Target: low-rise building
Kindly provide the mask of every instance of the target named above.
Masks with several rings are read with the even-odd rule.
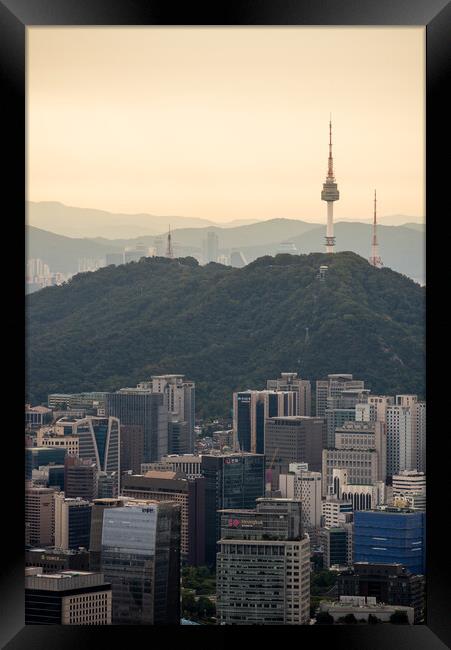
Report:
[[[78,571],[63,571],[59,573],[49,574],[37,573],[25,576],[25,625],[111,625],[112,608],[111,585],[104,580],[104,574]]]
[[[414,612],[413,608],[400,605],[390,605],[381,603],[377,603],[375,598],[369,597],[365,597],[341,596],[339,602],[323,601],[320,604],[320,612],[326,612],[333,617],[334,622],[338,622],[351,614],[359,621],[363,619],[367,622],[370,615],[377,618],[382,622],[390,622],[390,617],[397,612],[405,612],[408,622],[411,626],[414,622]]]

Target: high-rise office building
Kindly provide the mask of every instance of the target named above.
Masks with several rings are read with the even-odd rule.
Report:
[[[128,471],[139,474],[141,465],[144,461],[144,425],[133,425],[121,423],[120,459],[120,464],[121,472]]]
[[[202,456],[191,454],[178,454],[165,456],[155,463],[142,463],[139,473],[144,475],[147,471],[158,470],[162,471],[169,470],[184,474],[189,479],[203,476],[202,475]]]
[[[91,512],[90,532],[89,553],[90,571],[100,571],[101,567],[101,552],[102,534],[104,511],[109,508],[122,507],[127,500],[125,497],[119,497],[115,498],[98,498],[93,501]]]
[[[221,536],[217,561],[217,619],[219,624],[252,625],[293,625],[308,624],[310,616],[310,543],[307,535],[303,534],[301,522],[301,502],[295,500],[262,498],[257,500],[256,509],[227,509],[221,511]]]
[[[81,459],[90,460],[94,462],[98,471],[103,471],[109,473],[116,472],[119,490],[120,468],[120,423],[117,417],[106,417],[88,416],[81,419],[67,417],[63,417],[57,421],[57,426],[62,427],[65,434],[79,437],[79,450],[78,454]]]
[[[163,394],[168,411],[170,421],[174,423],[186,423],[186,431],[178,429],[177,452],[172,452],[168,449],[168,453],[191,453],[194,451],[195,401],[195,383],[185,379],[184,375],[172,374],[165,375],[156,375],[151,377],[151,382],[145,382],[137,386],[151,386],[153,393]],[[173,430],[173,436],[177,436],[177,430]]]
[[[378,457],[378,481],[385,481],[387,473],[387,439],[386,426],[384,422],[377,421],[373,422],[360,422],[353,421],[344,423],[341,427],[336,428],[335,433],[335,443],[334,447],[337,449],[376,450]]]
[[[76,435],[65,435],[62,427],[52,426],[50,427],[43,427],[37,431],[36,441],[38,446],[42,446],[58,448],[66,448],[68,456],[79,456],[79,437]]]
[[[267,380],[267,390],[286,391],[294,391],[298,393],[298,412],[293,414],[297,415],[310,416],[311,414],[311,381],[299,378],[295,372],[282,372],[280,378],[272,380]]]
[[[119,482],[115,472],[109,473],[103,472],[99,472],[97,478],[97,498],[116,498],[118,495],[118,484]]]
[[[333,495],[327,495],[326,498],[321,505],[322,525],[327,528],[338,526],[340,522],[340,515],[343,513],[353,513],[353,505],[351,501],[340,499]]]
[[[338,397],[343,391],[352,390],[364,390],[364,381],[360,380],[354,380],[352,374],[329,374],[326,379],[317,381],[316,384],[315,398],[316,402],[316,417],[324,417],[327,406],[327,397]]]
[[[76,549],[80,547],[89,548],[91,520],[91,502],[78,498],[73,499],[65,497],[64,493],[55,493],[54,497],[55,503],[55,547],[62,549]]]
[[[402,605],[414,608],[414,623],[421,623],[424,619],[425,591],[425,579],[423,575],[415,575],[400,564],[380,564],[364,562],[354,562],[352,567],[338,575],[337,586],[338,596],[356,596],[375,597],[376,601],[392,605]]]
[[[413,470],[417,468],[415,413],[415,407],[411,405],[396,404],[388,407],[386,412],[387,424],[387,471],[388,477],[398,473],[402,470]]]
[[[302,470],[296,471],[296,464],[289,464],[289,474],[281,474],[279,477],[279,489],[283,498],[298,499],[302,501],[302,511],[301,509],[303,529],[312,537],[312,532],[320,528],[321,524],[321,514],[322,494],[321,473],[307,470]]]
[[[387,408],[388,456],[389,476],[404,470],[412,470],[425,471],[426,455],[426,403],[419,401],[417,395],[396,395],[394,406]]]
[[[352,549],[352,540],[350,537],[352,528],[338,525],[322,528],[319,534],[319,542],[323,552],[323,567],[328,570],[333,566],[345,567],[352,563],[352,555],[350,556],[349,550]]]
[[[398,563],[409,569],[414,574],[425,574],[425,512],[406,508],[382,507],[376,510],[366,511],[358,511],[354,513],[354,561],[362,562],[391,564]]]
[[[394,404],[394,397],[383,395],[368,395],[366,403],[360,403],[356,405],[356,420],[361,421],[377,421],[386,422],[386,413],[387,407]]]
[[[426,472],[426,402],[422,401],[418,401],[415,405],[414,414],[414,421],[416,444],[416,469],[420,472]]]
[[[33,407],[29,404],[25,404],[25,426],[31,429],[35,429],[42,426],[51,421],[52,414],[52,410],[46,407],[42,406],[37,406]]]
[[[320,471],[323,446],[325,440],[326,430],[323,418],[300,416],[287,416],[285,417],[273,417],[266,420],[265,427],[265,453],[267,464],[274,468],[273,476],[274,486],[278,486],[278,474],[287,472],[291,462],[306,462],[311,471]]]
[[[64,490],[65,473],[63,465],[48,464],[32,470],[32,482],[34,486],[49,487],[53,487],[60,491]]]
[[[265,495],[265,455],[241,452],[202,455],[201,470],[206,480],[206,494],[205,498],[206,518],[206,563],[213,566],[216,560],[217,542],[221,533],[221,523],[218,511],[225,508],[255,508],[256,499]]]
[[[149,499],[157,501],[174,501],[181,505],[181,536],[180,547],[182,560],[189,565],[200,566],[205,564],[205,477],[189,479],[172,471],[148,471],[145,475],[128,475],[123,478],[122,494],[127,497],[142,499]]]
[[[218,253],[219,239],[217,234],[213,231],[207,231],[206,238],[203,242],[203,255],[204,263],[206,264],[210,262],[217,262],[218,257]]]
[[[184,421],[170,421],[168,424],[168,450],[169,454],[181,454],[186,453],[186,450],[190,449],[192,437],[190,436],[188,423]]]
[[[25,625],[110,625],[112,608],[111,587],[102,574],[82,571],[63,571],[51,574],[43,574],[38,571],[31,571],[25,578]]]
[[[426,475],[422,472],[415,470],[403,470],[398,474],[392,476],[392,494],[394,502],[398,498],[404,499],[409,503],[412,508],[426,509]]]
[[[335,430],[340,427],[342,427],[345,423],[354,421],[356,418],[356,411],[354,407],[349,408],[325,408],[325,415],[327,434],[327,440],[326,444],[327,448],[335,448]]]
[[[178,625],[180,621],[180,505],[173,502],[157,502],[146,500],[130,500],[123,507],[109,508],[104,511],[102,535],[102,570],[106,580],[112,584],[113,604],[112,623],[119,625],[151,625],[155,624]]]
[[[294,416],[299,414],[299,396],[297,391],[279,391],[265,390],[261,391],[253,390],[233,393],[233,428],[240,450],[255,453],[264,453],[265,445],[265,424],[268,418],[278,416]]]
[[[34,546],[52,546],[54,543],[55,525],[55,514],[54,501],[55,489],[42,487],[36,487],[29,483],[25,487],[25,525],[27,540],[28,544]]]
[[[86,460],[76,457],[68,456],[65,460],[65,470],[64,491],[67,498],[79,498],[90,501],[98,497],[98,470],[96,464],[91,460]]]
[[[25,449],[25,478],[31,481],[33,469],[37,469],[42,466],[53,464],[59,465],[64,463],[64,460],[67,452],[66,448],[54,447],[29,447]]]
[[[322,453],[322,483],[323,497],[332,490],[333,484],[333,469],[348,469],[348,483],[360,485],[374,485],[379,481],[383,480],[379,472],[379,453],[374,449],[370,450],[360,449],[324,449]]]
[[[122,425],[143,426],[144,444],[143,462],[152,462],[158,460],[168,453],[168,413],[163,394],[153,393],[151,389],[137,388],[124,388],[114,393],[108,393],[105,402],[106,415],[117,417]]]

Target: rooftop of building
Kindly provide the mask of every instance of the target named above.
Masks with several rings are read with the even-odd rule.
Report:
[[[84,589],[88,587],[101,586],[105,589],[111,589],[111,585],[105,581],[103,574],[95,572],[67,570],[56,573],[46,574],[36,572],[36,567],[34,571],[26,571],[25,582],[26,589],[36,589],[50,591],[64,591],[68,589]]]

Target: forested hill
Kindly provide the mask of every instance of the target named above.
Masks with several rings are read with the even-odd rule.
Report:
[[[64,285],[46,288],[27,297],[27,344],[28,402],[45,402],[48,393],[119,389],[149,378],[152,374],[182,373],[196,382],[197,414],[212,416],[230,413],[232,392],[237,389],[264,388],[266,378],[276,378],[281,371],[296,371],[313,381],[329,373],[346,372],[365,380],[371,391],[389,394],[412,392],[425,395],[425,289],[406,277],[387,268],[375,269],[352,251],[330,255],[322,254],[265,256],[239,270],[213,263],[200,267],[195,259],[144,258],[140,261],[77,275]],[[318,280],[318,271],[321,264],[328,264],[325,281]]]

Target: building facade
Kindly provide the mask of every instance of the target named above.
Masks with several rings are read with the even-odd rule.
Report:
[[[299,625],[308,623],[310,616],[310,543],[308,537],[302,533],[300,502],[295,500],[258,498],[255,510],[233,509],[221,511],[221,536],[217,561],[217,624],[240,625]]]
[[[61,549],[77,549],[80,547],[89,548],[91,519],[91,502],[78,498],[73,499],[65,497],[64,493],[55,493],[54,497],[55,505],[55,547]]]
[[[216,562],[217,544],[221,534],[221,520],[218,511],[227,508],[254,508],[257,498],[264,496],[265,490],[265,455],[242,452],[237,453],[202,455],[201,471],[206,480],[205,506],[206,510],[206,563],[212,567]]]
[[[59,573],[26,575],[25,580],[25,625],[110,625],[112,621],[112,596],[111,585],[106,582],[102,574],[79,571],[63,571]]]
[[[302,379],[296,373],[282,372],[280,378],[272,380],[267,380],[267,389],[275,391],[296,391],[298,394],[298,411],[295,415],[311,416],[311,381]]]
[[[273,465],[279,473],[287,473],[290,462],[307,462],[311,471],[321,471],[321,460],[326,431],[323,418],[300,416],[292,416],[288,417],[274,417],[266,420],[265,451],[268,466]]]
[[[376,510],[368,511],[359,511],[354,513],[354,561],[381,564],[401,564],[414,574],[425,574],[425,512],[403,508],[384,507]]]
[[[143,462],[150,462],[158,460],[168,453],[168,413],[163,394],[157,394],[148,389],[124,388],[114,393],[108,393],[105,400],[105,407],[107,416],[118,418],[122,425],[143,426],[144,444]]]
[[[138,499],[149,499],[157,501],[173,501],[180,504],[181,510],[180,546],[181,558],[187,565],[200,566],[205,565],[205,477],[198,477],[191,480],[178,475],[173,471],[154,471],[148,471],[145,475],[128,475],[124,477],[122,495]]]
[[[180,621],[180,505],[172,502],[155,502],[147,500],[129,500],[123,507],[109,508],[104,511],[102,534],[102,570],[106,580],[112,584],[113,603],[112,623],[118,625],[179,625]]]

